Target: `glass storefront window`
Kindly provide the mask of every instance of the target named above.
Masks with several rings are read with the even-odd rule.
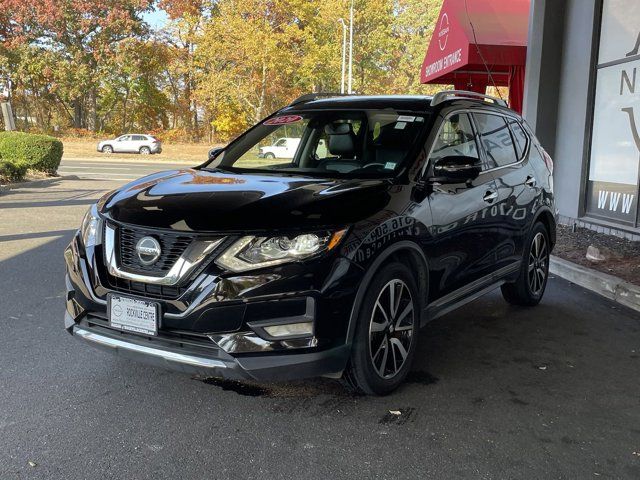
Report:
[[[589,174],[587,212],[591,216],[598,217],[633,226],[638,226],[638,202],[640,170],[640,25],[637,21],[640,16],[640,2],[636,0],[604,0],[599,57],[596,81],[596,90]]]

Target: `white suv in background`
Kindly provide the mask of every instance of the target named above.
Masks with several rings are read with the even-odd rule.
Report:
[[[118,153],[137,153],[145,155],[157,153],[161,153],[162,150],[160,141],[151,135],[135,134],[126,134],[112,140],[106,140],[98,143],[97,150],[105,154]]]

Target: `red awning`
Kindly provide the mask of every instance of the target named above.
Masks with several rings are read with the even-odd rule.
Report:
[[[492,85],[487,69],[489,69],[496,86],[509,86],[515,79],[519,81],[523,76],[523,71],[526,61],[526,51],[530,0],[444,0],[436,28],[428,49],[421,71],[421,82],[433,84],[453,84],[459,89],[478,91],[484,93],[487,85]]]

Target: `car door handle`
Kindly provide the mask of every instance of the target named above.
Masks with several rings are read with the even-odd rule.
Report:
[[[493,203],[498,197],[498,192],[494,190],[488,190],[483,197],[483,200],[488,203]]]
[[[528,176],[525,181],[525,185],[532,188],[536,187],[537,183],[535,177],[531,176]]]

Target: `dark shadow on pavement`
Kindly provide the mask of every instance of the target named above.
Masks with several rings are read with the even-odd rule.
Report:
[[[7,235],[0,235],[0,243],[5,242],[19,240],[39,238],[55,237],[60,236],[68,236],[73,234],[77,229],[69,229],[67,230],[62,230],[50,231],[31,233],[26,233]]]
[[[80,200],[69,200],[65,199],[57,201],[43,201],[39,202],[35,201],[13,202],[0,202],[0,209],[25,208],[52,207],[57,207],[71,205],[89,205],[95,203],[96,199],[94,198],[88,198]]]

